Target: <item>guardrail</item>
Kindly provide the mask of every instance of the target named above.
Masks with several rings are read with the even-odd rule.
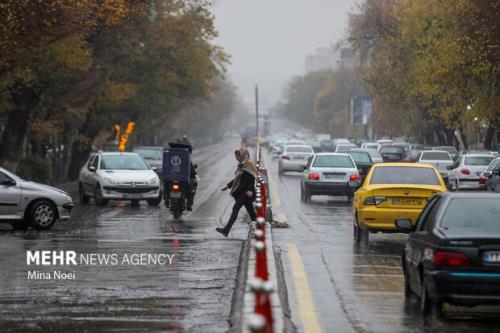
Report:
[[[248,327],[251,332],[256,333],[274,333],[273,325],[274,321],[273,316],[271,295],[274,289],[274,283],[270,280],[266,247],[266,215],[268,200],[266,182],[262,174],[267,175],[266,170],[262,167],[261,160],[260,146],[258,145],[256,151],[255,159],[258,172],[256,191],[256,200],[254,204],[257,217],[253,234],[253,246],[252,250],[255,251],[255,275],[252,281],[249,283],[250,289],[253,293],[255,298],[254,312],[248,321]]]

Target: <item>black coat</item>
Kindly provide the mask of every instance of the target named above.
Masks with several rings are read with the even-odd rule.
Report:
[[[238,188],[234,190],[233,194],[232,194],[234,198],[236,198],[243,194],[247,191],[251,191],[255,196],[255,177],[251,174],[245,171],[242,173],[241,178]],[[233,180],[227,184],[227,188],[232,188],[232,187],[234,180]]]

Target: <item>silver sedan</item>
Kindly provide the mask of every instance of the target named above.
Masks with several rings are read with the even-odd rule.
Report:
[[[14,174],[0,167],[0,222],[5,222],[17,224],[23,227],[31,226],[36,229],[41,230],[45,230],[51,228],[57,220],[64,220],[69,219],[71,215],[71,211],[74,206],[72,199],[69,194],[56,188],[22,179]]]

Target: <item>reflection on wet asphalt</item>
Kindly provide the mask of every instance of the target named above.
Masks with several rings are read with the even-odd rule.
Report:
[[[248,232],[247,225],[237,223],[231,236],[226,240],[214,232],[214,228],[227,220],[231,200],[227,194],[218,191],[232,175],[233,162],[231,153],[237,142],[226,142],[214,147],[203,148],[195,152],[194,159],[198,163],[201,181],[194,211],[175,223],[165,207],[149,207],[144,203],[139,207],[132,207],[127,203],[112,203],[103,209],[92,205],[76,207],[71,221],[57,224],[47,232],[13,231],[3,225],[0,234],[0,332],[13,331],[75,332],[86,331],[123,331],[228,332],[230,310],[241,248]],[[171,265],[97,265],[36,267],[39,272],[50,272],[57,270],[76,273],[76,280],[28,280],[27,275],[26,250],[71,250],[80,253],[116,253],[119,258],[136,253],[175,255]]]
[[[290,229],[273,229],[274,245],[280,248],[292,315],[292,319],[300,332],[304,331],[301,325],[287,251],[287,244],[296,244],[302,259],[311,291],[315,308],[324,332],[480,332],[500,330],[499,321],[500,307],[474,308],[448,307],[446,316],[442,319],[432,318],[424,319],[420,316],[417,299],[405,301],[403,289],[403,276],[401,266],[401,259],[407,236],[399,234],[371,234],[369,244],[363,247],[355,246],[352,239],[352,213],[351,204],[343,197],[332,197],[320,196],[314,197],[311,204],[300,203],[300,173],[287,173],[279,178],[277,171],[277,162],[273,161],[270,166],[273,177],[278,189],[283,209],[288,218]]]

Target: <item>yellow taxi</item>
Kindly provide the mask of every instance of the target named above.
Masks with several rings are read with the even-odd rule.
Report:
[[[354,225],[354,237],[356,242],[367,241],[369,236],[369,232],[398,232],[394,222],[398,219],[410,219],[414,225],[417,219],[430,198],[440,192],[448,191],[446,185],[438,170],[433,166],[429,164],[399,163],[377,163],[372,166],[363,184],[354,195],[353,203]]]

